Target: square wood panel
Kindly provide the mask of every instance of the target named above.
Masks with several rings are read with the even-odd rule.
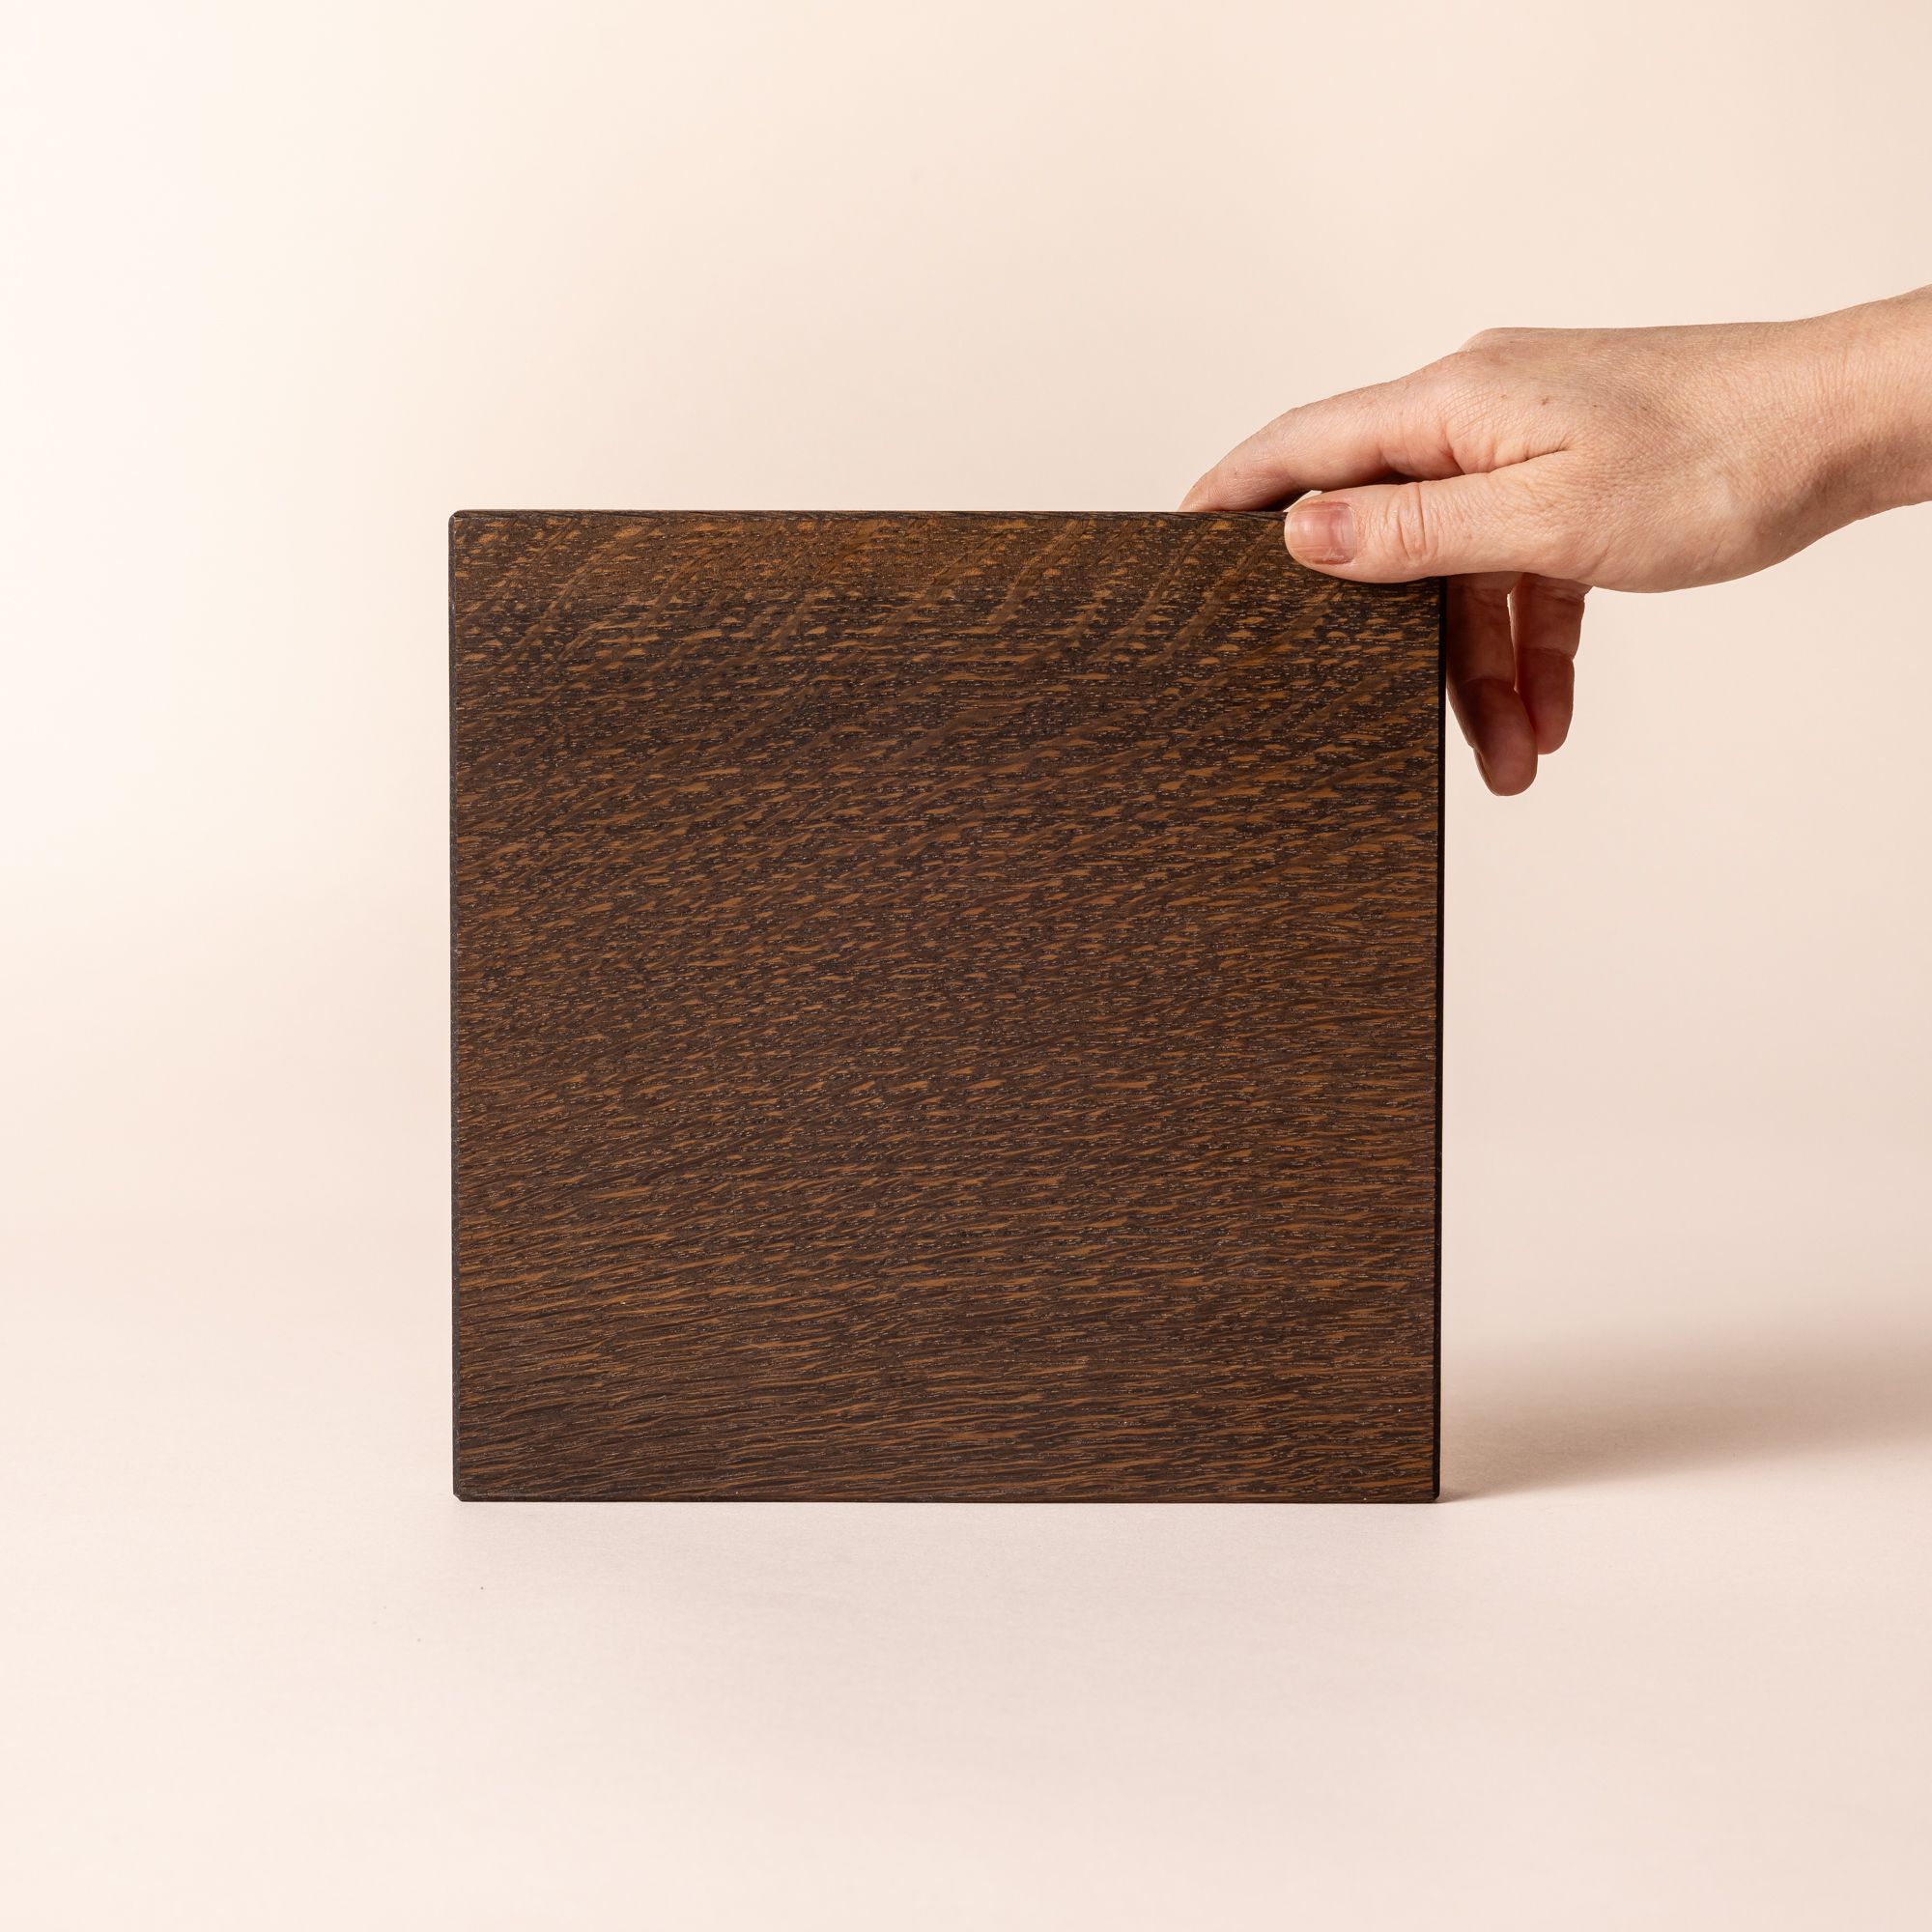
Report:
[[[1435,1491],[1441,723],[1438,586],[1349,586],[1295,568],[1266,515],[461,514],[451,522],[458,1492],[475,1498],[1428,1499]]]

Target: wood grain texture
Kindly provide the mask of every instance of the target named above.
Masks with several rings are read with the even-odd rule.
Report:
[[[1293,566],[1268,516],[462,513],[451,524],[459,1494],[525,1498],[1426,1499],[1435,1492],[1440,737],[1438,586],[1346,586]]]

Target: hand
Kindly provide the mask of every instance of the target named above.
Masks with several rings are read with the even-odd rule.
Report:
[[[1246,510],[1276,506],[1316,490],[1286,516],[1286,545],[1299,562],[1339,577],[1373,582],[1448,575],[1447,680],[1452,706],[1492,792],[1520,793],[1568,733],[1584,599],[1591,586],[1645,592],[1716,582],[1768,567],[1856,518],[1932,496],[1932,288],[1894,299],[1801,322],[1613,330],[1491,329],[1449,356],[1403,379],[1289,411],[1232,451],[1191,488],[1183,510]]]

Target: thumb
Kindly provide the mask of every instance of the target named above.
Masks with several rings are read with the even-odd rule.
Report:
[[[1440,575],[1509,572],[1566,575],[1553,554],[1559,536],[1548,505],[1517,467],[1494,472],[1327,492],[1301,500],[1289,511],[1284,528],[1287,547],[1297,561],[1340,578],[1370,582],[1401,582]]]

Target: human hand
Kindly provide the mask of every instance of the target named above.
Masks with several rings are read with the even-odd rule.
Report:
[[[1232,451],[1195,484],[1180,507],[1198,511],[1270,508],[1318,490],[1287,514],[1286,545],[1298,561],[1338,577],[1370,582],[1449,576],[1446,652],[1449,699],[1492,791],[1520,793],[1569,732],[1584,596],[1591,586],[1648,592],[1716,582],[1766,568],[1858,517],[1932,497],[1932,288],[1905,297],[1800,322],[1606,330],[1492,329],[1411,376],[1289,411]]]

